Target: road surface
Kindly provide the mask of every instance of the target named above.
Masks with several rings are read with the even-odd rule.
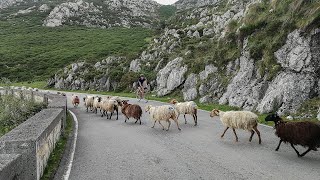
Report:
[[[295,179],[320,180],[320,153],[314,151],[299,159],[293,149],[288,144],[283,144],[278,152],[274,151],[279,140],[274,134],[274,128],[258,125],[262,138],[262,144],[258,145],[258,139],[255,134],[252,142],[247,142],[251,133],[238,129],[239,142],[235,142],[232,130],[228,130],[224,138],[220,138],[224,128],[218,118],[211,119],[208,112],[202,110],[198,114],[198,126],[194,127],[192,118],[187,116],[188,124],[184,124],[183,116],[179,118],[181,133],[173,122],[169,131],[163,131],[158,124],[152,129],[152,123],[149,118],[149,114],[144,113],[142,119],[142,125],[134,124],[134,119],[125,123],[123,115],[119,115],[119,120],[115,120],[115,116],[110,120],[90,112],[86,112],[82,101],[78,108],[70,108],[75,113],[79,122],[78,138],[70,178],[72,180],[139,179],[170,179],[174,180],[199,179],[288,179]],[[131,103],[137,103],[144,108],[147,104],[160,105],[164,103],[151,101],[138,103],[135,99],[126,98]],[[67,93],[69,107],[71,107],[70,98],[71,93]],[[299,151],[305,151],[303,147],[298,147]]]

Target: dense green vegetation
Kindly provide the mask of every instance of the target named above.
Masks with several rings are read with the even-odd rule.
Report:
[[[146,37],[152,36],[152,31],[148,29],[135,28],[131,29],[117,28],[105,30],[106,29],[95,29],[75,27],[70,27],[48,28],[40,26],[27,26],[21,25],[13,26],[8,22],[0,21],[0,73],[0,77],[6,77],[14,81],[23,81],[35,79],[40,80],[46,79],[59,69],[73,62],[78,61],[96,62],[110,55],[115,55],[131,57],[135,56],[148,44],[145,40]]]
[[[69,113],[67,113],[66,123],[66,127],[63,135],[61,135],[60,139],[56,144],[55,148],[51,154],[49,158],[47,163],[47,167],[46,167],[43,175],[41,178],[41,180],[50,180],[54,178],[54,176],[58,169],[62,158],[65,151],[66,146],[69,138],[73,130],[73,119],[71,114]]]
[[[14,128],[26,120],[30,117],[38,112],[42,109],[44,108],[44,104],[40,103],[37,103],[31,100],[17,98],[12,95],[1,95],[0,98],[0,137]]]
[[[159,12],[160,18],[161,20],[165,20],[171,17],[175,14],[177,10],[175,6],[169,5],[164,5],[160,7]]]

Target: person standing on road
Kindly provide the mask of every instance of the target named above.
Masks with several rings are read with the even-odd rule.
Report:
[[[140,96],[139,102],[140,100],[145,98],[144,95],[145,97],[145,92],[147,89],[147,80],[143,74],[141,74],[138,80],[138,89]],[[145,101],[148,102],[148,100]]]

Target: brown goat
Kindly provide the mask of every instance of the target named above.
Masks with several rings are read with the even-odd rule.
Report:
[[[137,123],[139,119],[140,123],[141,126],[141,124],[142,108],[138,105],[134,104],[130,104],[129,105],[128,100],[124,100],[123,102],[122,100],[121,112],[124,114],[125,118],[125,122],[131,117],[135,119],[136,119],[136,121],[135,123]]]
[[[280,139],[279,143],[276,149],[276,151],[278,151],[282,142],[289,143],[290,143],[292,148],[294,149],[298,156],[299,157],[301,157],[305,155],[310,151],[312,150],[317,151],[317,148],[320,147],[320,124],[315,123],[307,121],[299,122],[286,122],[281,119],[277,114],[271,114],[271,115],[266,116],[265,121],[272,121],[275,123],[275,127],[276,131],[275,133]],[[301,154],[297,151],[294,145],[300,145],[304,147],[308,147],[308,150]]]

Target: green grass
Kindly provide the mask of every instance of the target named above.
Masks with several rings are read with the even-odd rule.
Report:
[[[80,61],[95,62],[100,61],[104,58],[111,55],[122,56],[133,58],[137,56],[142,50],[146,48],[149,41],[149,37],[153,36],[153,31],[149,29],[137,28],[125,29],[127,28],[120,28],[102,29],[94,28],[74,27],[68,26],[52,28],[44,27],[40,25],[30,24],[22,22],[0,20],[0,77],[6,77],[13,81],[44,80],[53,75],[58,70],[74,62]]]
[[[175,6],[169,5],[164,5],[162,6],[161,6],[159,10],[160,18],[161,20],[165,20],[171,17],[175,14],[177,10]]]
[[[60,162],[63,156],[64,152],[68,139],[69,135],[72,133],[73,129],[73,121],[72,117],[70,113],[67,113],[65,134],[61,136],[59,141],[56,144],[55,148],[51,154],[49,158],[47,163],[47,167],[46,167],[43,175],[41,178],[41,180],[48,180],[53,179],[54,176],[56,172],[59,167]]]
[[[30,82],[21,82],[11,83],[3,84],[5,83],[0,83],[0,86],[15,86],[22,87],[22,86],[35,88],[42,89],[46,89],[47,82],[43,81],[32,81]]]

